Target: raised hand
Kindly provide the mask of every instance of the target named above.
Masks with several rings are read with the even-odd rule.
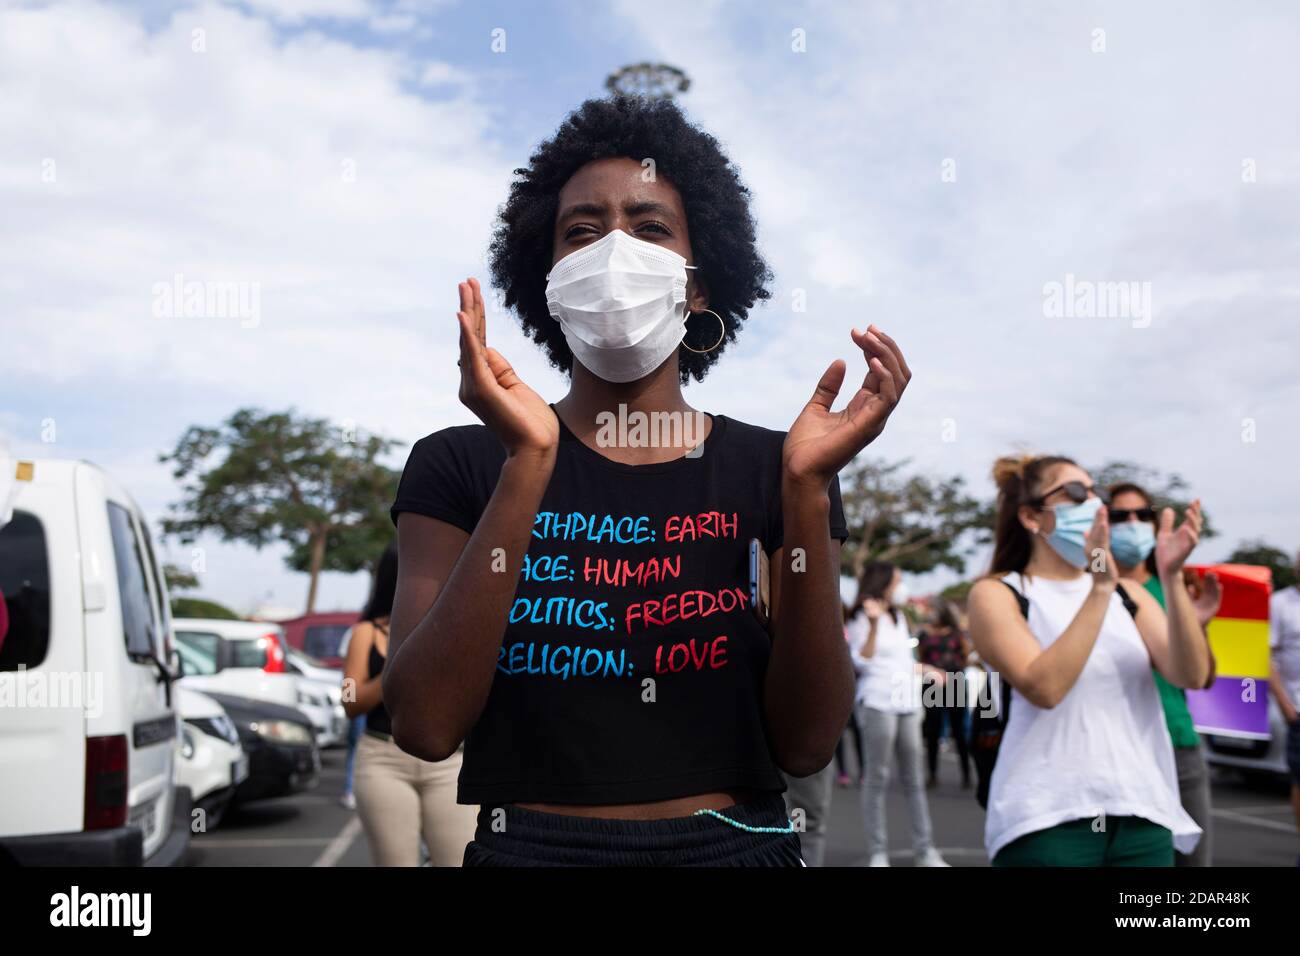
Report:
[[[826,486],[833,476],[879,435],[911,378],[911,372],[897,343],[872,324],[864,332],[852,330],[851,337],[867,359],[868,371],[860,387],[843,410],[834,413],[832,406],[844,381],[847,365],[841,360],[834,360],[822,376],[812,396],[791,427],[784,444],[783,459],[786,478]]]
[[[479,284],[475,277],[459,284],[460,308],[456,315],[460,326],[460,365],[461,375],[459,397],[499,439],[510,455],[526,452],[552,452],[558,444],[559,424],[554,412],[544,400],[521,380],[501,354],[486,344],[486,312]]]
[[[1165,507],[1161,513],[1156,536],[1155,555],[1157,570],[1162,579],[1167,575],[1179,571],[1198,542],[1203,523],[1200,502],[1198,498],[1189,505],[1181,525],[1175,530],[1173,508]]]
[[[1190,589],[1193,599],[1193,606],[1199,622],[1203,628],[1218,614],[1221,605],[1222,595],[1220,583],[1216,574],[1212,571],[1206,573],[1201,581],[1197,582],[1195,589]]]
[[[887,608],[886,602],[880,599],[872,598],[866,598],[863,602],[862,607],[869,621],[876,621],[884,614]]]
[[[1085,535],[1084,545],[1087,562],[1086,568],[1093,576],[1094,584],[1117,585],[1119,580],[1118,566],[1110,550],[1110,533],[1107,509],[1103,507],[1097,510],[1092,523]]]

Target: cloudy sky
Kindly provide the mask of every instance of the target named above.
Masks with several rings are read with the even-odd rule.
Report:
[[[868,453],[967,478],[985,495],[992,458],[1017,447],[1071,453],[1085,462],[1127,457],[1186,477],[1223,531],[1199,556],[1219,559],[1244,537],[1300,546],[1300,379],[1296,374],[1300,294],[1299,7],[1282,3],[993,3],[451,2],[255,0],[228,4],[0,3],[0,432],[17,455],[92,459],[123,480],[156,524],[178,491],[158,457],[192,424],[216,424],[237,407],[295,408],[398,438],[395,467],[417,437],[473,418],[456,402],[455,282],[482,275],[489,232],[514,167],[619,65],[646,60],[675,63],[693,78],[682,105],[723,142],[754,192],[762,246],[776,274],[775,294],[706,382],[687,393],[697,407],[784,429],[832,357],[854,358],[848,329],[875,321],[903,344],[916,378],[887,432]],[[209,543],[202,593],[244,611],[261,601],[300,606],[308,582],[283,568],[282,553]],[[156,316],[154,287],[175,277],[259,284],[259,321]],[[565,386],[504,313],[490,315],[490,336],[530,384],[554,400]],[[1077,291],[1101,283],[1138,283],[1139,298],[1095,315],[1053,315],[1044,290],[1069,278]],[[319,607],[357,606],[367,587],[362,576],[326,575]]]

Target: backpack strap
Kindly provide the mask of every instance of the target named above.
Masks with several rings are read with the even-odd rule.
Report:
[[[1138,606],[1122,585],[1123,584],[1117,583],[1116,588],[1118,593],[1125,608],[1133,619],[1136,619],[1138,611]]]
[[[1137,604],[1121,584],[1117,583],[1116,590],[1121,599],[1123,605],[1132,618],[1136,619],[1139,608]],[[1023,617],[1028,619],[1029,609],[1029,600],[1021,591],[1004,579],[999,580],[1015,594],[1018,603]]]
[[[1027,621],[1029,614],[1029,601],[1026,595],[1019,589],[1014,586],[1004,579],[999,579],[1016,597],[1022,615]]]
[[[1003,677],[1000,681],[1001,686],[999,718],[1004,729],[1009,721],[1011,703],[1011,683]],[[1029,600],[1023,591],[1004,579],[998,579],[1015,595],[1022,616],[1027,622],[1029,615]],[[1021,575],[1021,588],[1024,584],[1023,575]]]

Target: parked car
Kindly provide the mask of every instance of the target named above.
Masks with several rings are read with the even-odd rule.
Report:
[[[0,680],[17,705],[0,707],[0,859],[29,864],[88,865],[166,865],[178,862],[188,848],[190,796],[176,781],[178,719],[173,692],[169,598],[143,514],[124,488],[97,466],[86,462],[50,459],[16,462],[3,454],[0,505],[11,499],[12,512],[0,514],[0,593],[5,611],[0,633]]]
[[[342,668],[343,661],[340,649],[344,636],[359,618],[359,613],[354,611],[337,611],[313,613],[280,622],[289,646],[307,654],[329,667]]]
[[[242,746],[249,759],[249,777],[237,786],[233,800],[235,804],[290,795],[313,787],[318,783],[321,759],[310,720],[300,710],[265,701],[212,692],[208,695],[218,702],[235,725]]]
[[[324,696],[328,703],[329,728],[323,732],[318,729],[318,743],[323,749],[340,745],[346,741],[348,720],[342,704],[342,685],[343,673],[341,668],[328,667],[322,662],[301,651],[291,647],[288,652],[289,669],[303,680],[310,681],[314,692]]]
[[[1288,729],[1280,707],[1265,687],[1262,692],[1268,695],[1270,739],[1254,739],[1206,733],[1202,734],[1206,750],[1206,760],[1211,765],[1239,770],[1249,774],[1279,778],[1286,781],[1290,776],[1285,752]]]
[[[289,707],[297,707],[299,702],[299,678],[289,670],[283,634],[277,625],[260,622],[214,619],[177,618],[174,622],[175,636],[182,667],[184,685],[203,692],[216,692],[277,703]]]
[[[338,724],[336,712],[330,696],[332,685],[298,674],[298,699],[297,706],[309,719],[313,727],[317,745],[323,749],[338,745],[345,736],[347,727]]]
[[[203,824],[206,831],[218,827],[235,794],[236,787],[249,777],[249,760],[242,747],[236,726],[219,703],[210,696],[178,684],[175,690],[178,707],[183,722],[179,746],[178,781],[189,787],[195,807],[204,810]]]

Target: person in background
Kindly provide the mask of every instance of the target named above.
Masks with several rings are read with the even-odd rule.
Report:
[[[833,760],[821,770],[807,777],[795,777],[783,771],[787,789],[783,795],[790,819],[797,822],[800,818],[797,814],[801,812],[803,829],[800,835],[802,860],[807,867],[820,867],[824,865],[826,836],[835,770]]]
[[[345,765],[345,773],[344,790],[338,802],[348,810],[356,810],[354,786],[356,749],[360,738],[365,729],[366,717],[362,714],[349,718],[346,746],[347,750]],[[353,629],[349,628],[341,640],[338,655],[346,660]]]
[[[852,736],[856,765],[856,776],[850,775],[848,762],[845,755],[846,740],[844,733],[836,744],[835,755],[835,764],[838,769],[837,786],[848,787],[856,781],[859,785],[863,782],[865,772],[863,738],[856,707],[850,711],[845,733]],[[851,640],[848,623],[852,616],[851,608],[841,605],[845,624],[844,634],[846,642]],[[854,656],[855,674],[861,661]]]
[[[992,472],[998,490],[994,551],[989,574],[975,583],[969,597],[970,636],[980,656],[1011,685],[1011,705],[993,769],[987,805],[985,845],[993,866],[1173,866],[1175,848],[1190,854],[1202,831],[1179,802],[1173,748],[1151,671],[1153,664],[1175,687],[1202,688],[1210,669],[1208,649],[1181,571],[1201,532],[1200,502],[1194,500],[1176,530],[1172,508],[1161,513],[1155,548],[1157,570],[1169,608],[1168,615],[1144,588],[1122,585],[1111,551],[1106,489],[1098,489],[1087,472],[1066,456],[1015,456],[998,458]]]
[[[1291,778],[1290,798],[1298,832],[1300,832],[1300,704],[1300,552],[1296,553],[1295,564],[1297,583],[1274,593],[1270,605],[1270,688],[1281,710],[1288,727],[1286,751]]]
[[[898,771],[911,826],[916,866],[949,866],[933,846],[931,822],[922,779],[918,674],[906,618],[898,607],[905,601],[899,569],[887,562],[868,562],[860,579],[856,613],[849,623],[851,651],[863,664],[859,672],[857,699],[865,738],[866,772],[862,793],[863,816],[868,845],[869,866],[889,866],[885,804],[892,759],[897,759]]]
[[[863,737],[856,710],[850,716],[845,733],[852,736],[852,745],[857,761],[855,768],[856,774],[850,773],[849,763],[845,754],[846,739],[842,736],[836,747],[836,764],[838,771],[836,782],[839,787],[848,787],[862,784],[865,774]]]
[[[1153,668],[1153,675],[1174,749],[1180,800],[1183,807],[1204,831],[1192,854],[1175,853],[1175,863],[1179,866],[1210,866],[1212,858],[1212,837],[1210,775],[1199,733],[1195,729],[1183,689],[1175,686]],[[1111,530],[1111,551],[1119,565],[1121,581],[1131,581],[1145,588],[1164,609],[1165,595],[1155,566],[1156,516],[1150,495],[1136,483],[1124,482],[1111,485],[1108,517]],[[1218,612],[1221,596],[1217,577],[1211,573],[1194,596],[1194,605],[1199,623],[1203,629]],[[1215,659],[1208,649],[1210,667],[1205,686],[1210,686],[1215,680]]]
[[[384,553],[377,566],[371,596],[360,621],[353,627],[346,658],[344,708],[350,717],[365,716],[365,729],[357,745],[355,791],[357,807],[376,866],[418,866],[421,859],[421,836],[433,866],[459,866],[476,827],[477,807],[456,803],[456,784],[462,761],[459,749],[443,761],[429,762],[403,752],[392,739],[390,716],[383,702],[382,673],[388,653],[389,626],[398,577],[398,551],[393,544]]]
[[[965,668],[974,651],[962,627],[960,613],[951,601],[942,601],[932,621],[919,635],[918,650],[923,676],[931,682],[923,694],[925,714],[922,728],[927,750],[927,789],[936,786],[939,746],[945,721],[959,757],[963,789],[969,789],[971,782],[966,727],[967,700],[966,695]]]

